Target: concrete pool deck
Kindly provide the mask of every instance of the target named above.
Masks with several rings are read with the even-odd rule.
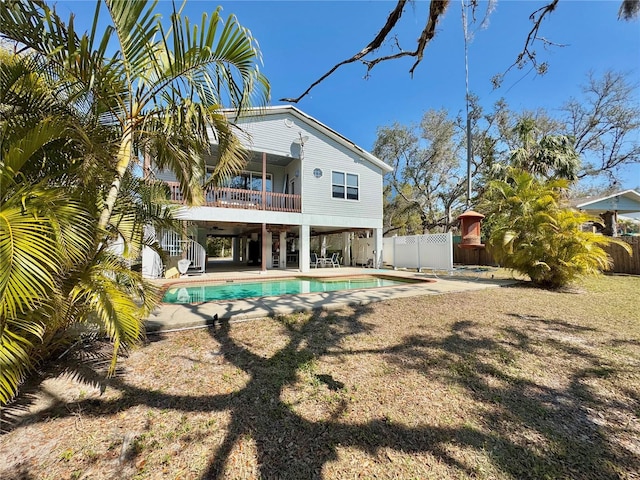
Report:
[[[170,280],[159,280],[157,284],[167,287],[178,284],[224,283],[230,280],[238,281],[265,280],[295,276],[314,277],[325,277],[370,275],[374,274],[423,281],[405,285],[357,290],[299,294],[274,297],[264,297],[195,304],[161,304],[148,318],[146,322],[147,333],[194,328],[201,328],[212,325],[216,319],[227,319],[233,322],[314,310],[337,310],[349,305],[362,305],[397,298],[426,295],[433,295],[496,288],[516,283],[516,280],[485,278],[476,278],[471,276],[438,278],[426,274],[402,271],[355,268],[342,268],[340,269],[321,269],[303,274],[296,270],[269,271],[265,273],[254,272],[229,272],[203,275]]]

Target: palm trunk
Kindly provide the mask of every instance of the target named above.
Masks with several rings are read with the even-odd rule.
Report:
[[[106,229],[111,217],[121,186],[122,179],[130,163],[132,152],[133,130],[130,123],[125,129],[122,137],[120,146],[118,151],[116,173],[113,181],[111,185],[102,211],[99,219],[98,226],[101,229]]]

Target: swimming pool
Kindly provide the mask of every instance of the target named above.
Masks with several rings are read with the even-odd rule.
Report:
[[[313,293],[404,285],[416,282],[409,279],[400,279],[385,277],[369,276],[355,277],[312,278],[303,277],[260,281],[235,281],[222,284],[212,284],[193,285],[183,284],[170,287],[165,293],[162,300],[164,303],[177,304],[182,304],[272,296],[292,294]]]

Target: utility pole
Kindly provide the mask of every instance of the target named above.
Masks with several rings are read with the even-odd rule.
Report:
[[[465,93],[466,115],[467,154],[467,185],[466,206],[466,210],[471,210],[471,193],[472,185],[471,174],[472,152],[472,137],[470,111],[469,82],[468,48],[468,32],[466,8],[465,0],[461,0],[462,8],[462,15],[464,39],[465,80]]]

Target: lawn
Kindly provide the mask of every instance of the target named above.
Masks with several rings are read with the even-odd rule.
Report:
[[[35,405],[0,439],[1,479],[123,478],[336,479],[356,478],[441,479],[595,479],[640,478],[640,277],[608,276],[585,282],[580,291],[561,293],[533,289],[525,284],[501,289],[400,299],[332,312],[321,312],[230,324],[218,324],[213,328],[153,336],[121,362],[121,374],[108,381],[102,395],[99,389],[53,373],[34,390]]]

